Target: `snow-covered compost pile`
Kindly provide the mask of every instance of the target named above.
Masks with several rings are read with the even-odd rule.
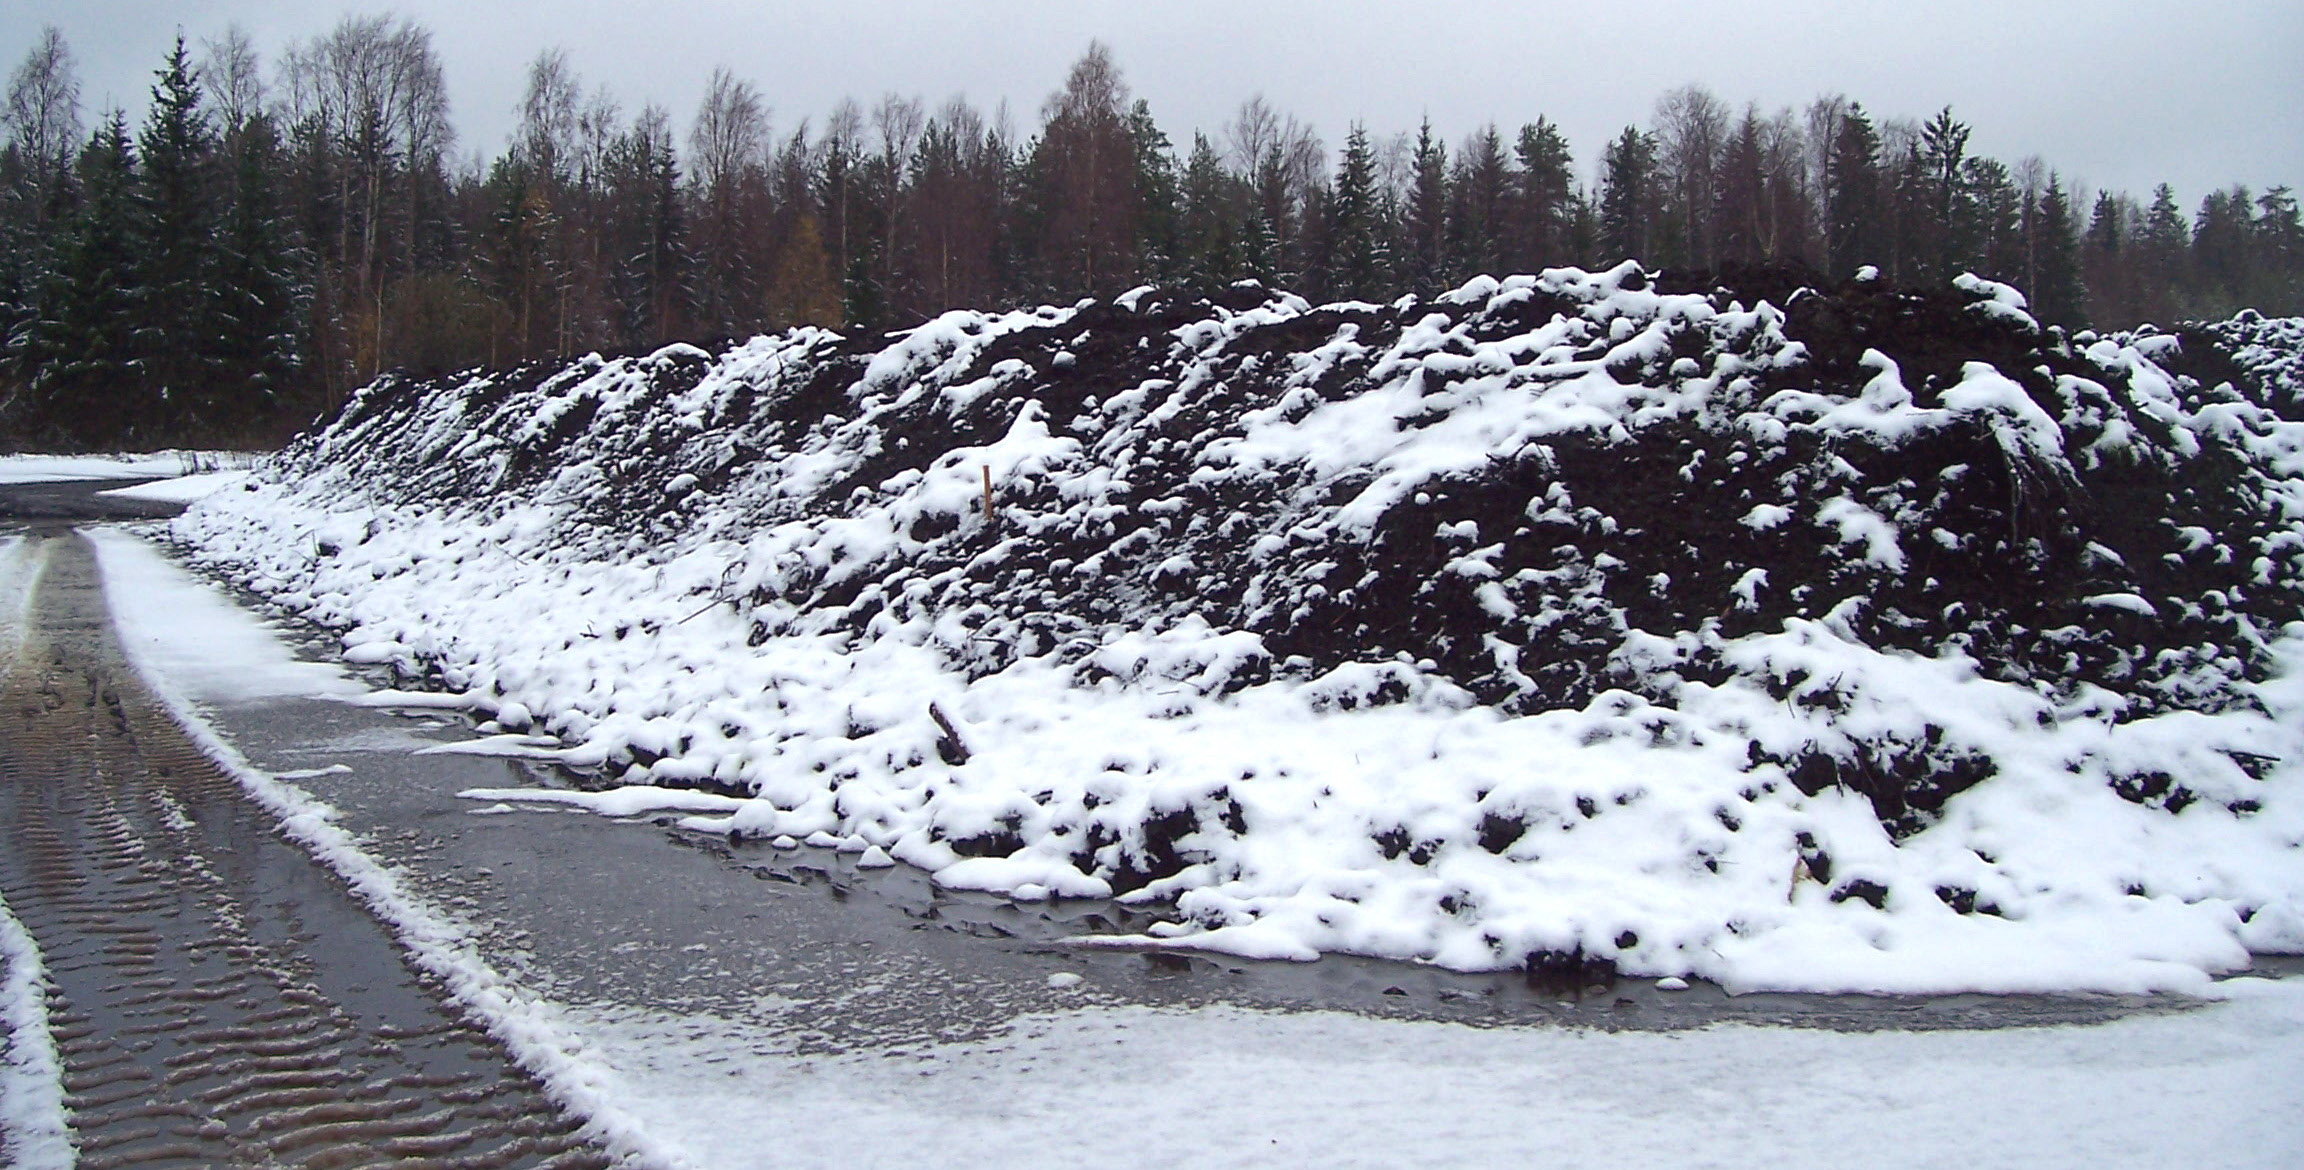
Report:
[[[1149,290],[1069,309],[949,315],[884,339],[805,330],[731,346],[372,386],[246,485],[192,509],[175,531],[203,563],[342,634],[348,657],[469,695],[484,716],[621,790],[599,807],[687,809],[691,827],[851,850],[1020,898],[1115,896],[1159,910],[1165,943],[1298,959],[1339,950],[1460,967],[1697,975],[1743,989],[2186,989],[2263,951],[2304,949],[2304,322],[2244,317],[2206,329],[2066,340],[2037,328],[2015,290],[1970,278],[1928,293],[1857,281],[1819,293],[1763,273],[1744,289],[1674,289],[1630,266],[1476,282],[1432,301],[1321,306],[1243,285],[1211,301]]]

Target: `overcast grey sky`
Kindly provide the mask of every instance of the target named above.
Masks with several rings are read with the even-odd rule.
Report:
[[[2169,180],[2189,210],[2210,187],[2304,182],[2304,3],[2035,0],[1796,0],[1792,2],[1597,0],[1432,4],[1258,0],[1023,3],[1016,0],[807,4],[770,0],[569,0],[420,0],[335,7],[303,0],[9,0],[0,7],[0,53],[11,70],[44,23],[60,26],[79,59],[89,111],[114,103],[141,117],[152,75],[179,26],[194,43],[239,22],[271,62],[285,44],[322,33],[345,13],[400,12],[431,29],[446,71],[462,153],[502,148],[527,62],[546,46],[561,46],[588,85],[605,84],[631,112],[649,100],[665,105],[683,129],[712,67],[724,64],[758,84],[773,105],[779,132],[851,95],[867,104],[890,89],[938,103],[957,92],[988,108],[1007,98],[1025,130],[1036,126],[1038,107],[1091,37],[1110,43],[1133,88],[1183,148],[1195,126],[1212,132],[1253,92],[1316,126],[1333,151],[1356,118],[1378,133],[1412,129],[1427,113],[1450,142],[1486,120],[1510,129],[1543,113],[1566,129],[1585,175],[1601,144],[1630,121],[1647,125],[1657,94],[1699,81],[1733,104],[1802,105],[1822,91],[1842,90],[1879,116],[1923,117],[1947,103],[1976,128],[1970,149],[2012,161],[2036,153],[2079,184],[2144,193]]]

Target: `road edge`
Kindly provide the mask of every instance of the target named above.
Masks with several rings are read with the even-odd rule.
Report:
[[[274,818],[282,834],[339,877],[368,909],[383,921],[418,968],[443,981],[450,1004],[469,1014],[504,1047],[514,1062],[538,1078],[550,1098],[585,1120],[584,1131],[624,1165],[689,1170],[696,1163],[649,1131],[617,1101],[605,1081],[609,1071],[562,1022],[557,1005],[520,987],[486,960],[473,941],[473,930],[412,892],[401,870],[369,855],[350,832],[334,822],[338,811],[302,788],[256,767],[216,730],[147,657],[108,601],[122,542],[151,546],[145,538],[115,529],[79,527],[73,533],[90,544],[107,594],[107,611],[128,664],[162,710],[194,746]]]

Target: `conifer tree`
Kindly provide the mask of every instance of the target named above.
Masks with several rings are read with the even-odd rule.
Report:
[[[80,155],[76,169],[80,203],[61,223],[52,261],[36,292],[38,311],[11,341],[10,356],[25,387],[11,411],[15,429],[39,439],[84,448],[139,438],[157,413],[147,394],[135,331],[145,298],[138,255],[141,245],[135,157],[123,114],[116,111],[101,123]]]
[[[2251,299],[2255,307],[2269,314],[2286,315],[2304,312],[2304,219],[2300,219],[2298,203],[2290,186],[2280,185],[2268,189],[2257,200],[2258,213],[2253,226],[2252,252],[2255,258],[2256,277]]]
[[[2071,208],[2059,176],[2052,173],[2041,197],[2034,246],[2038,272],[2038,287],[2032,291],[2035,311],[2042,323],[2076,330],[2087,326],[2087,316],[2079,259],[2079,246]]]
[[[179,35],[152,91],[152,105],[139,138],[144,214],[144,302],[136,331],[153,392],[171,416],[167,423],[180,428],[202,425],[198,414],[210,383],[220,372],[216,347],[218,300],[215,248],[216,135],[202,106],[202,94],[183,38]]]
[[[213,377],[197,389],[201,421],[212,436],[237,435],[280,410],[302,366],[302,345],[296,328],[303,319],[306,293],[301,253],[292,246],[278,188],[281,174],[279,138],[269,115],[260,112],[250,115],[233,139],[233,197],[225,209],[216,243],[214,272],[216,369]]]
[[[1557,125],[1540,116],[1536,122],[1522,126],[1515,145],[1514,239],[1508,255],[1509,268],[1531,271],[1571,262],[1577,258],[1567,244],[1574,192],[1573,161],[1569,143]]]
[[[1446,284],[1445,251],[1448,236],[1447,211],[1449,200],[1446,148],[1435,136],[1428,117],[1420,127],[1412,158],[1412,173],[1404,215],[1404,234],[1409,244],[1404,259],[1410,290],[1428,296]]]
[[[1480,274],[1501,275],[1507,267],[1502,252],[1502,235],[1508,221],[1511,198],[1511,174],[1500,134],[1492,123],[1468,135],[1459,149],[1449,181],[1449,252],[1450,284]]]
[[[1657,158],[1654,140],[1635,126],[1628,126],[1602,153],[1602,189],[1599,212],[1600,246],[1604,253],[1597,261],[1605,266],[1626,259],[1644,259],[1653,227]]]
[[[1331,242],[1329,268],[1331,294],[1356,300],[1381,296],[1390,274],[1385,242],[1378,225],[1375,161],[1365,127],[1356,122],[1348,135],[1326,215],[1326,231]]]
[[[1964,229],[1972,220],[1967,208],[1968,194],[1963,180],[1970,126],[1953,119],[1948,105],[1923,126],[1918,149],[1919,170],[1926,197],[1924,243],[1929,246],[1924,258],[1929,276],[1946,280],[1957,274],[1974,248]]]
[[[1845,277],[1860,267],[1880,260],[1884,242],[1880,237],[1881,201],[1878,136],[1860,104],[1851,104],[1840,120],[1827,157],[1825,183],[1827,266],[1836,277]]]
[[[1756,109],[1748,108],[1722,148],[1716,181],[1713,245],[1716,260],[1752,263],[1763,259],[1768,249],[1769,231],[1768,164],[1764,127]]]
[[[1232,279],[1241,271],[1233,182],[1224,170],[1211,141],[1198,132],[1179,187],[1179,229],[1183,277],[1202,286],[1219,285]]]
[[[2006,165],[1992,158],[1970,157],[1962,164],[1962,185],[1968,196],[1964,199],[1965,221],[1956,230],[1969,244],[1969,253],[1961,260],[1961,266],[1989,279],[2013,282],[2020,278],[2024,265],[2025,247],[2022,235],[2024,220],[2023,196],[2015,185]]]
[[[2241,185],[2209,193],[2203,200],[2194,220],[2191,241],[2192,268],[2197,277],[2193,303],[2186,308],[2203,316],[2222,315],[2244,306],[2252,224],[2250,191]]]
[[[1172,280],[1181,269],[1178,214],[1178,179],[1172,144],[1153,118],[1147,101],[1138,97],[1130,109],[1126,125],[1134,156],[1133,188],[1137,212],[1136,229],[1139,271],[1146,280]]]

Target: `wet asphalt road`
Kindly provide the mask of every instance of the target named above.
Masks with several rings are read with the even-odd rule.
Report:
[[[117,648],[86,542],[70,534],[34,536],[47,560],[21,646],[0,685],[0,892],[41,949],[50,983],[49,1004],[81,1166],[269,1166],[604,1167],[610,1162],[474,1022],[447,1006],[441,987],[412,968],[392,937],[329,872],[279,835],[274,819],[210,764],[144,692]]]

